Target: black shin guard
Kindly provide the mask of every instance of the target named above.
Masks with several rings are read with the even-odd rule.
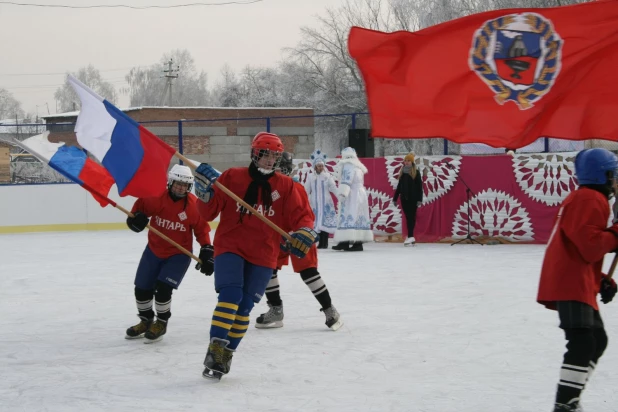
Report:
[[[146,290],[135,287],[134,292],[135,298],[139,316],[143,318],[150,319],[154,319],[154,312],[152,308],[153,302],[154,291],[150,290]]]
[[[167,321],[171,316],[171,304],[172,298],[173,288],[167,284],[159,281],[157,281],[156,289],[155,294],[155,307],[157,314],[157,318],[161,320]]]
[[[567,351],[564,355],[556,397],[556,404],[572,404],[577,402],[586,383],[588,375],[589,367],[595,353],[596,345],[592,328],[574,328],[572,329],[565,329],[565,334],[567,341]]]

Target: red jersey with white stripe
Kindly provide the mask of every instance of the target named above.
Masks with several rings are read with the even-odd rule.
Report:
[[[132,212],[140,211],[150,218],[150,226],[158,230],[188,250],[192,251],[194,234],[199,245],[211,244],[209,233],[210,229],[208,222],[201,217],[197,208],[197,198],[189,192],[186,198],[182,198],[176,201],[172,199],[166,189],[159,197],[147,198],[139,198],[132,207]],[[182,252],[174,246],[149,230],[148,237],[148,246],[157,257],[164,259]]]
[[[556,308],[555,301],[578,301],[589,305],[598,310],[597,297],[602,277],[602,267],[605,254],[618,248],[618,238],[611,232],[606,229],[610,211],[607,198],[599,192],[582,186],[568,195],[560,209],[545,254],[541,274],[537,300],[551,310]]]
[[[257,218],[248,213],[244,215],[241,223],[240,218],[241,206],[233,199],[213,185],[215,194],[208,203],[198,201],[198,209],[204,219],[210,221],[220,214],[220,220],[214,240],[214,251],[215,257],[224,253],[233,253],[239,255],[252,264],[268,267],[273,269],[277,267],[277,260],[280,248],[281,235]],[[268,181],[271,188],[272,203],[270,209],[263,206],[261,189],[259,192],[257,204],[251,206],[286,232],[292,232],[304,227],[313,228],[314,217],[310,208],[306,207],[306,193],[297,189],[292,179],[276,172]],[[217,181],[242,199],[246,192],[252,180],[247,167],[228,169],[220,175]]]

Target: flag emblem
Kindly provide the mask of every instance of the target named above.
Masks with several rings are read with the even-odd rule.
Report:
[[[551,21],[536,13],[509,14],[486,22],[474,33],[469,59],[470,68],[484,81],[495,94],[495,100],[502,105],[512,100],[522,110],[528,109],[550,91],[560,73],[562,52],[564,42],[554,29]]]

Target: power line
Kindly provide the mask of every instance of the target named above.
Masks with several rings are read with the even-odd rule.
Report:
[[[124,8],[141,10],[146,9],[164,9],[201,6],[214,6],[237,5],[245,5],[265,1],[263,0],[250,0],[245,2],[235,1],[230,1],[219,3],[207,3],[203,2],[175,5],[159,6],[155,5],[145,6],[133,6],[121,4],[115,5],[96,5],[84,6],[62,5],[52,5],[28,3],[22,3],[7,1],[0,1],[0,4],[19,6],[28,6],[35,7],[56,8],[81,9],[106,8]]]
[[[55,75],[65,75],[69,72],[66,71],[65,72],[61,72],[39,73],[0,73],[0,76],[32,76]],[[132,67],[126,67],[124,68],[109,69],[101,70],[97,70],[100,72],[109,72],[127,70],[134,68]],[[135,66],[133,67],[137,67],[139,66]]]

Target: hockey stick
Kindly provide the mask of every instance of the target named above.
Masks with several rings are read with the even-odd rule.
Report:
[[[282,229],[275,224],[266,217],[257,211],[234,193],[217,181],[215,181],[214,185],[221,190],[246,209],[271,228],[281,235],[287,240],[291,242],[292,241],[292,237]],[[176,157],[186,163],[191,169],[195,171],[197,167],[192,161],[178,152],[176,152],[175,155]]]
[[[101,193],[84,182],[80,183],[75,181],[68,173],[63,173],[63,175],[79,185],[91,193],[91,194],[95,194],[106,201],[111,205],[125,214],[130,217],[135,217],[132,213],[106,196]],[[201,260],[196,256],[186,249],[159,231],[148,224],[146,227],[151,231],[174,246],[181,251],[181,252],[202,264]],[[9,141],[2,139],[0,141],[15,145],[30,153],[40,161],[50,167],[46,160],[39,154],[34,152],[20,142],[16,139],[12,139]]]

